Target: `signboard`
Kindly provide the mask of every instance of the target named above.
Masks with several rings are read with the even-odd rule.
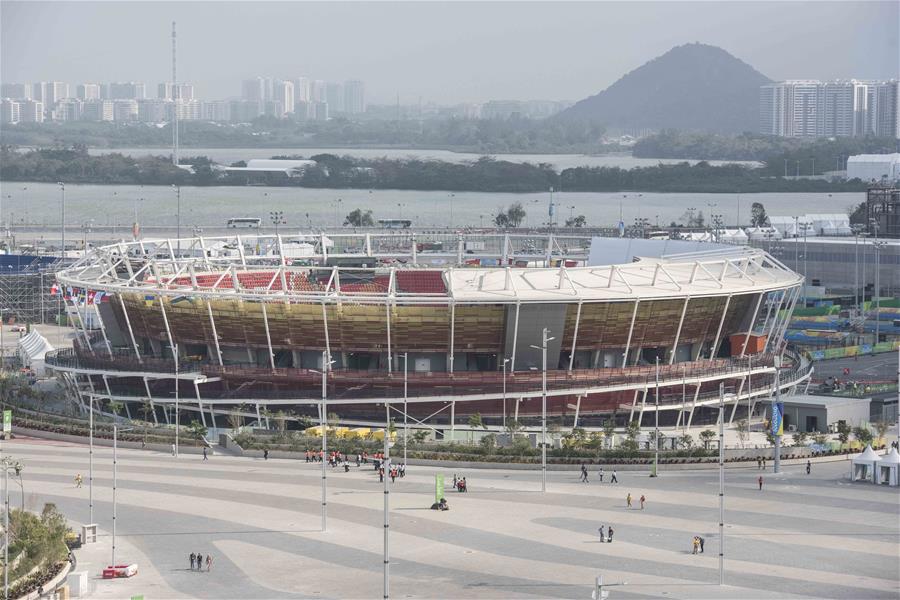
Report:
[[[435,503],[438,503],[444,497],[444,475],[438,473],[435,477]]]
[[[7,434],[11,433],[12,415],[12,410],[3,410],[3,433]]]
[[[773,436],[783,436],[783,420],[784,404],[781,402],[773,402],[772,407],[771,432]]]

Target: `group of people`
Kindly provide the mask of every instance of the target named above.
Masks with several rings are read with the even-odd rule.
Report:
[[[612,543],[613,539],[614,531],[613,527],[610,525],[606,533],[604,533],[604,527],[602,524],[599,528],[600,540],[602,542],[608,543]]]
[[[204,564],[204,557],[202,553],[194,553],[192,552],[189,557],[190,559],[190,569],[192,570],[202,571]],[[211,555],[207,554],[205,558],[206,571],[210,572],[213,560]]]
[[[459,492],[468,492],[466,476],[459,478],[457,474],[453,474],[453,481],[452,486]]]
[[[629,492],[626,497],[627,508],[632,508],[632,496],[630,492]],[[645,503],[646,499],[644,495],[642,494],[639,499],[640,505],[640,510],[644,510]]]
[[[582,463],[580,469],[581,470],[580,481],[584,483],[589,483],[588,478],[588,470],[586,464]],[[614,468],[611,474],[610,483],[618,483],[617,473]],[[598,473],[600,483],[603,483],[604,475],[604,471],[601,466]]]
[[[703,553],[704,551],[704,538],[698,535],[693,537],[692,544],[692,554]]]

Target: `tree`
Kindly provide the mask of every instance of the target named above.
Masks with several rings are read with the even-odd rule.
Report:
[[[274,416],[279,435],[283,437],[285,433],[286,428],[286,424],[288,415],[282,410],[278,410]]]
[[[751,225],[755,227],[763,227],[769,225],[769,220],[763,204],[759,202],[753,202],[751,208]]]
[[[416,443],[423,443],[427,438],[428,432],[424,430],[417,430],[412,435],[413,441]]]
[[[882,419],[875,422],[874,425],[877,434],[877,438],[880,440],[884,439],[886,433],[892,424]]]
[[[517,229],[526,217],[526,212],[523,207],[521,202],[516,202],[511,205],[507,211],[510,226]]]
[[[482,416],[477,412],[469,416],[468,422],[469,428],[475,429],[480,427],[486,430],[486,426],[483,422]],[[474,431],[470,431],[470,440],[474,442]]]
[[[148,416],[154,412],[151,404],[149,400],[147,400],[142,403],[140,410],[144,417],[144,420],[149,422]]]
[[[208,428],[200,422],[196,420],[192,420],[190,424],[187,429],[187,432],[190,437],[198,439],[203,439],[207,436],[208,432]]]
[[[844,420],[839,420],[837,426],[837,430],[838,438],[842,446],[843,447],[849,440],[852,429],[850,425]]]
[[[583,228],[586,224],[586,217],[583,215],[579,215],[573,218],[566,219],[565,226],[571,228]]]
[[[505,424],[505,427],[511,438],[515,438],[517,432],[521,430],[522,426],[520,422],[512,417],[508,417]]]
[[[863,425],[857,426],[859,427],[854,427],[852,431],[854,436],[861,444],[866,445],[871,444],[873,437],[871,431]]]
[[[712,440],[717,434],[713,430],[707,429],[700,432],[699,437],[703,443],[704,449],[709,449],[709,444]]]
[[[615,430],[616,424],[614,419],[608,419],[603,422],[603,434],[609,448],[612,448],[613,444]]]
[[[506,212],[502,208],[498,208],[498,213],[494,216],[494,223],[497,228],[501,229],[505,229],[510,226],[509,222],[509,218]]]
[[[108,410],[115,415],[118,415],[119,413],[124,407],[123,403],[119,401],[111,400],[108,404]]]
[[[371,210],[362,211],[361,209],[357,208],[352,211],[345,217],[344,226],[349,225],[355,227],[370,227],[374,226],[374,221]]]
[[[739,419],[736,424],[736,429],[741,446],[743,448],[748,437],[749,431],[749,425],[747,419]]]
[[[484,436],[480,441],[481,447],[488,453],[492,452],[496,446],[497,438],[496,434],[491,434]]]
[[[245,412],[247,409],[246,405],[241,404],[233,412],[228,415],[228,422],[232,429],[236,430],[241,428],[243,424],[243,417],[241,413]]]
[[[806,432],[798,431],[794,433],[793,432],[792,436],[795,446],[800,446],[804,445],[807,439],[808,435]]]
[[[681,445],[689,450],[693,447],[693,437],[689,434],[684,434],[679,438],[679,442]]]
[[[626,427],[626,438],[622,443],[622,447],[627,450],[632,451],[637,450],[638,447],[637,438],[640,432],[640,425],[638,421],[630,421]]]

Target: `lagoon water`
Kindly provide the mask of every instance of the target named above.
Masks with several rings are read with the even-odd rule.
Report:
[[[526,224],[534,227],[547,222],[550,196],[547,192],[530,194],[391,190],[348,190],[270,187],[231,187],[181,187],[182,226],[223,226],[229,217],[260,217],[267,225],[270,211],[283,211],[288,229],[312,227],[333,227],[340,224],[347,213],[356,208],[373,211],[374,218],[404,218],[412,220],[415,227],[488,226],[499,208],[521,201],[527,213]],[[622,218],[626,224],[632,224],[636,218],[647,218],[652,226],[679,220],[688,208],[701,209],[708,219],[711,213],[722,214],[727,225],[742,221],[748,223],[751,202],[762,202],[769,215],[798,215],[806,213],[845,213],[849,207],[864,201],[865,193],[767,193],[759,194],[611,193],[568,192],[554,194],[558,221],[563,223],[570,214],[585,215],[588,225],[613,226]],[[174,189],[167,186],[70,185],[65,188],[67,225],[75,227],[84,224],[130,226],[136,211],[140,224],[154,226],[175,225],[177,202]],[[2,222],[59,225],[61,193],[57,185],[48,183],[2,182],[0,188],[2,199]]]

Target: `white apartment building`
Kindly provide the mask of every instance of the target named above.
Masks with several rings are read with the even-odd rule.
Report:
[[[294,88],[294,84],[290,81],[279,80],[274,82],[273,87],[273,92],[272,103],[274,107],[270,114],[282,119],[287,112],[292,112],[295,103]],[[270,111],[267,108],[267,113]]]
[[[344,83],[344,101],[343,110],[349,114],[360,114],[364,113],[366,109],[365,92],[365,83],[359,80],[349,80]]]
[[[114,105],[113,101],[104,99],[93,100],[85,101],[82,106],[82,120],[87,121],[114,121]]]
[[[231,107],[232,103],[227,101],[211,101],[202,103],[202,120],[227,122],[231,120]]]
[[[138,121],[149,123],[160,123],[168,121],[170,112],[168,107],[170,103],[164,99],[144,99],[138,101]]]
[[[329,106],[329,111],[333,113],[341,112],[345,112],[345,105],[344,88],[342,84],[330,82],[326,84],[326,100]]]
[[[69,121],[77,121],[82,120],[82,113],[83,101],[76,98],[69,98],[59,101],[52,113],[52,120],[64,122]]]
[[[14,124],[20,122],[21,116],[21,106],[19,100],[13,100],[5,97],[0,104],[0,122],[10,124]]]
[[[159,83],[157,88],[158,92],[157,95],[158,99],[167,100],[175,100],[175,86],[170,82]],[[178,96],[181,100],[186,101],[195,100],[193,84],[187,83],[182,83],[178,85]]]
[[[114,82],[109,84],[108,95],[110,100],[137,100],[146,98],[146,85],[142,82]]]
[[[138,102],[134,99],[125,99],[123,100],[117,100],[113,101],[113,120],[117,122],[132,122],[138,120]]]
[[[76,97],[81,100],[90,100],[99,99],[101,96],[101,85],[97,83],[84,83],[76,85]]]
[[[829,137],[879,135],[898,135],[898,102],[897,81],[879,82],[853,80],[826,82],[815,80],[791,80],[762,86],[760,90],[760,131],[765,134],[790,137]]]
[[[25,83],[2,83],[0,86],[0,98],[8,98],[17,100],[24,99],[30,99],[32,96],[32,88],[31,84]]]

